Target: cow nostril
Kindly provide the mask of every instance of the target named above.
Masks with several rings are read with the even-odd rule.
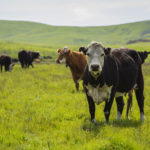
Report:
[[[99,69],[99,65],[91,65],[92,72],[93,71],[98,71]]]

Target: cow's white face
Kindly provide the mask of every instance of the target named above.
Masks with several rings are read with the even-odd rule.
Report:
[[[102,46],[103,45],[97,42],[92,42],[88,47],[87,53],[86,53],[88,56],[88,62],[89,70],[92,74],[96,75],[100,73],[102,70],[102,68],[104,64],[104,55],[105,55],[104,51],[104,47]]]
[[[56,59],[56,63],[62,63],[66,61],[66,56],[69,54],[70,50],[67,50],[69,49],[65,47],[65,48],[61,50],[61,49],[56,50],[58,51],[58,58]]]
[[[16,64],[10,64],[9,67],[9,72],[11,72],[13,68],[13,66]]]

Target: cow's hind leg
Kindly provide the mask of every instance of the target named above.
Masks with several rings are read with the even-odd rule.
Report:
[[[143,121],[145,120],[144,111],[144,97],[143,93],[144,87],[144,83],[142,71],[140,69],[139,77],[138,75],[137,85],[138,87],[135,91],[136,97],[140,111],[140,120]]]
[[[122,95],[121,97],[117,97],[116,99],[117,107],[117,115],[116,119],[119,120],[121,119],[122,111],[123,113],[124,103]]]

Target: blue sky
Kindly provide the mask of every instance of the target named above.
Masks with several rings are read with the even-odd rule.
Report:
[[[39,22],[52,25],[56,25],[79,26],[96,26],[109,25],[120,24],[124,23],[140,21],[145,20],[150,20],[150,0],[0,0],[0,20],[19,20]]]

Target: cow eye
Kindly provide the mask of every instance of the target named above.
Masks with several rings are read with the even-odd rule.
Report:
[[[101,54],[101,56],[104,56],[104,54]]]

